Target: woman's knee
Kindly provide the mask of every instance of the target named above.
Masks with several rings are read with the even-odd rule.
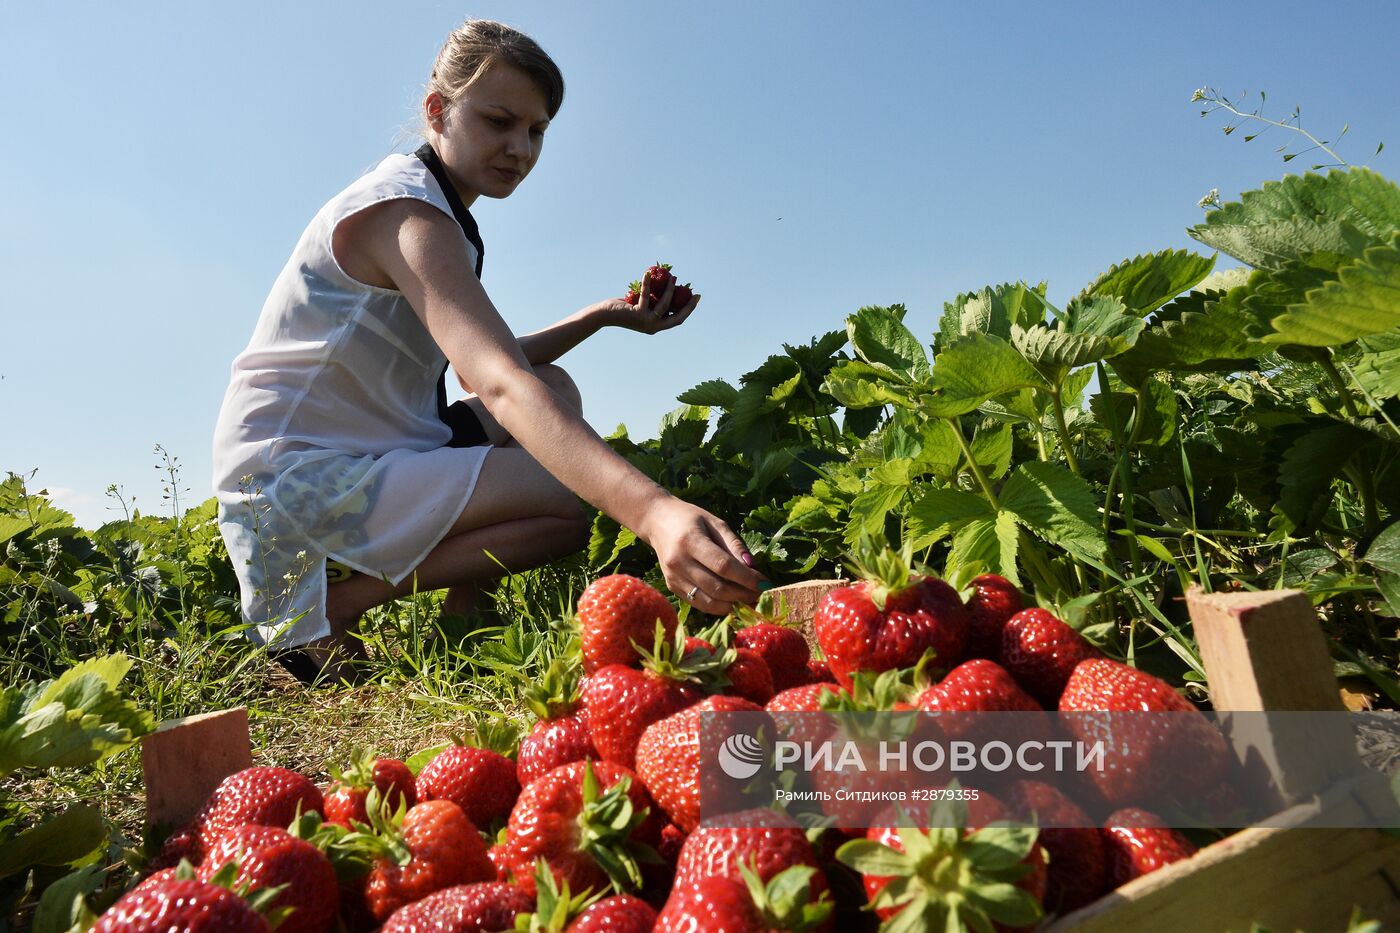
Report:
[[[581,394],[574,380],[566,370],[556,364],[541,364],[534,368],[535,374],[570,406],[576,411],[582,413],[582,405]]]

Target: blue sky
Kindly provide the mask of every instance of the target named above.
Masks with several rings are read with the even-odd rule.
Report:
[[[1202,217],[1196,201],[1212,187],[1228,198],[1288,171],[1271,149],[1290,140],[1275,131],[1248,145],[1188,102],[1195,87],[1269,93],[1268,112],[1279,117],[1301,104],[1304,126],[1327,137],[1351,122],[1341,155],[1395,177],[1394,148],[1372,158],[1378,140],[1400,149],[1400,82],[1394,67],[1400,3],[1115,3],[555,2],[406,3],[11,4],[0,13],[0,110],[4,221],[1,225],[0,470],[30,472],[89,528],[117,516],[103,490],[118,483],[143,511],[163,511],[155,444],[179,457],[187,503],[209,496],[210,435],[232,358],[245,345],[266,292],[306,223],[320,205],[386,154],[415,146],[409,132],[432,59],[446,34],[467,15],[501,19],[529,32],[559,61],[569,88],[537,168],[513,197],[474,207],[488,249],[484,285],[514,329],[526,333],[625,287],[651,260],[666,259],[706,297],[686,326],[657,337],[606,331],[562,359],[581,385],[590,422],[603,434],[624,421],[636,437],[650,436],[678,393],[708,378],[736,379],[786,342],[805,342],[862,305],[905,302],[915,332],[928,337],[947,298],[1002,280],[1048,280],[1053,300],[1064,300],[1111,263],[1141,252],[1195,245],[1183,231]]]

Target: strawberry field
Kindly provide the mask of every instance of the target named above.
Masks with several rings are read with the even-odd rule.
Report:
[[[1200,649],[1183,597],[1192,584],[1210,593],[1297,589],[1310,600],[1349,708],[1400,708],[1400,186],[1371,170],[1343,167],[1274,180],[1212,209],[1189,234],[1202,245],[1121,259],[1058,307],[1045,283],[1005,282],[950,296],[942,308],[863,307],[786,346],[742,377],[707,381],[683,394],[653,440],[615,434],[608,443],[663,486],[729,521],[775,585],[864,574],[874,581],[821,604],[810,635],[756,616],[704,619],[664,596],[653,554],[629,531],[598,514],[586,555],[501,582],[480,617],[443,616],[432,593],[369,614],[358,682],[303,689],[242,637],[236,587],[210,502],[83,530],[20,475],[0,483],[0,683],[0,923],[25,930],[134,929],[132,917],[182,891],[244,930],[280,920],[280,929],[652,929],[711,929],[731,909],[734,929],[1027,928],[1206,845],[1224,832],[1165,829],[1149,814],[1123,812],[1077,839],[999,822],[1024,809],[1060,806],[1034,786],[954,813],[964,831],[873,823],[870,831],[700,826],[694,797],[697,714],[716,709],[1158,709],[1190,714],[1213,706]],[[249,708],[256,770],[233,777],[187,825],[146,827],[137,739],[166,719],[237,706]],[[887,625],[902,626],[899,651],[865,652]],[[637,926],[599,926],[613,911]]]

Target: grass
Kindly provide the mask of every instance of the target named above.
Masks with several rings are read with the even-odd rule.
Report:
[[[134,516],[89,534],[13,477],[0,490],[0,622],[0,684],[12,686],[44,680],[87,658],[121,651],[134,661],[122,689],[158,721],[238,706],[248,708],[254,764],[290,767],[323,784],[360,749],[400,758],[467,733],[480,719],[501,716],[524,723],[523,689],[573,635],[565,619],[591,575],[583,557],[503,579],[490,593],[483,612],[471,618],[441,615],[441,593],[421,593],[369,612],[360,627],[368,658],[360,667],[361,683],[305,687],[284,671],[235,624],[236,584],[229,575],[209,503],[164,519]],[[112,827],[105,874],[109,886],[123,886],[131,874],[122,850],[142,846],[145,809],[139,750],[135,745],[92,767],[15,773],[0,781],[0,824],[12,818],[19,827],[35,824],[78,801],[96,805]],[[19,535],[5,525],[7,517],[29,526]],[[33,907],[31,899],[17,915],[22,920]],[[14,906],[0,902],[0,917]]]

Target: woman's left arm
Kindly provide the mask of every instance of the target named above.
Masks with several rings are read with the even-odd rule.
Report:
[[[532,365],[551,363],[604,327],[616,326],[648,334],[654,334],[680,325],[694,310],[701,297],[695,294],[685,307],[671,310],[670,303],[673,287],[668,287],[665,293],[653,302],[644,285],[638,304],[633,305],[619,298],[607,299],[589,306],[551,326],[519,338],[518,342],[525,358]]]

